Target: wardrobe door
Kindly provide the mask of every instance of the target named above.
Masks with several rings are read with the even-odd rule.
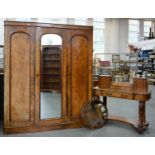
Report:
[[[36,34],[37,38],[36,57],[36,70],[35,75],[36,73],[35,88],[35,101],[36,105],[35,112],[35,125],[40,127],[47,126],[51,127],[56,126],[59,124],[66,122],[67,113],[66,106],[66,49],[66,33],[63,29],[55,28],[48,28],[40,27],[42,28],[37,28],[37,32]]]
[[[80,114],[83,104],[91,98],[92,90],[92,65],[92,32],[91,30],[87,31],[77,30],[72,30],[70,42],[70,53],[69,51],[70,57],[69,56],[70,66],[70,73],[71,77],[69,81],[70,81],[70,114],[71,118],[73,121],[78,120],[80,120]]]
[[[35,46],[34,48],[35,42],[35,29],[32,27],[16,26],[18,25],[14,26],[7,25],[7,23],[5,23],[5,124],[4,129],[15,127],[26,127],[34,125],[34,56]]]

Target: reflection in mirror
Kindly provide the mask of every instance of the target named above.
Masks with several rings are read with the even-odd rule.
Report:
[[[61,52],[62,40],[60,36],[55,34],[46,34],[42,36],[41,41],[41,61],[40,65],[41,69],[40,90],[40,118],[43,119],[56,118],[60,118],[61,116]]]

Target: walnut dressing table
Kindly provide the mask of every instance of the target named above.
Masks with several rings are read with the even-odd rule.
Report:
[[[148,90],[148,88],[147,79],[141,78],[134,78],[133,80],[133,84],[127,83],[113,83],[112,81],[112,77],[110,76],[99,76],[99,85],[93,88],[93,95],[99,98],[101,96],[103,96],[103,103],[106,107],[107,105],[107,97],[112,97],[139,101],[139,120],[137,121],[132,120],[125,118],[122,117],[109,115],[107,119],[107,121],[117,121],[123,123],[125,123],[131,125],[139,131],[140,133],[147,129],[148,125],[149,125],[147,121],[146,120],[145,111],[146,101],[150,100],[151,94]]]

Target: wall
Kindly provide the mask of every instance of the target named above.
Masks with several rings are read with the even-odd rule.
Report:
[[[105,26],[105,53],[123,53],[128,51],[127,44],[128,46],[128,19],[106,19]]]
[[[117,52],[118,50],[118,31],[119,27],[117,26],[119,26],[118,21],[118,19],[105,19],[105,53],[110,53]]]
[[[105,26],[105,53],[124,53],[129,52],[128,45],[128,19],[124,19],[119,18],[121,19],[106,19]],[[144,24],[143,20],[140,20],[140,36],[143,36]],[[155,23],[153,23],[153,30],[155,33]]]
[[[122,53],[126,52],[124,53],[128,52],[128,19],[119,19],[119,24],[118,28],[119,26],[118,33],[118,39],[117,37],[118,41],[118,52],[124,52]]]

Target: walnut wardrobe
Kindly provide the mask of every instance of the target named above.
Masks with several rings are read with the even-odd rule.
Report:
[[[85,26],[65,25],[42,23],[27,22],[5,21],[5,60],[4,65],[5,63],[4,110],[4,134],[14,133],[43,131],[55,129],[74,128],[81,127],[80,114],[81,108],[84,103],[91,98],[92,94],[92,52],[93,26]]]

